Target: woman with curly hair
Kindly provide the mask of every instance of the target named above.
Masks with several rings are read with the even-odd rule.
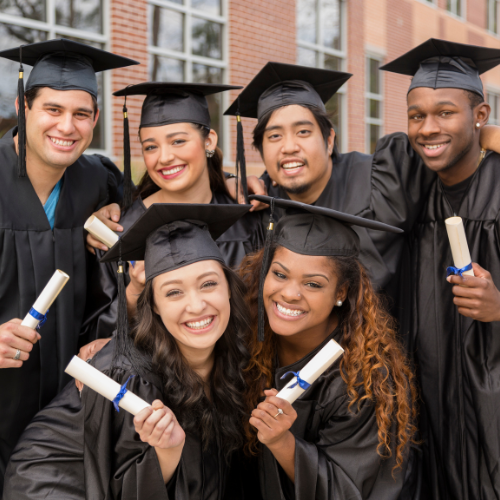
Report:
[[[253,412],[247,426],[248,448],[260,457],[263,495],[265,499],[280,498],[303,500],[383,499],[414,498],[415,466],[410,449],[415,435],[416,397],[413,376],[396,336],[394,323],[374,291],[367,272],[358,260],[360,242],[356,232],[344,223],[375,229],[396,230],[389,226],[319,207],[260,196],[258,200],[286,209],[265,249],[245,259],[241,269],[242,276],[248,287],[253,335],[250,349],[252,357],[248,370],[249,385],[248,400]],[[275,395],[289,382],[291,373],[300,377],[300,371],[331,338],[344,348],[344,356],[328,370],[292,405]]]
[[[152,405],[134,416],[123,410],[117,412],[112,402],[85,387],[80,396],[73,382],[45,409],[37,415],[25,432],[12,456],[6,476],[4,498],[12,500],[46,498],[74,499],[169,500],[259,500],[258,479],[242,452],[245,441],[244,423],[247,418],[245,398],[246,386],[244,372],[249,360],[248,343],[248,311],[245,301],[245,288],[240,278],[226,266],[221,252],[214,240],[249,210],[247,205],[212,206],[181,204],[152,206],[109,252],[106,258],[145,258],[146,285],[138,300],[137,320],[129,335],[126,329],[126,312],[123,304],[116,336],[93,360],[94,366]],[[120,298],[124,301],[124,288],[120,286]]]

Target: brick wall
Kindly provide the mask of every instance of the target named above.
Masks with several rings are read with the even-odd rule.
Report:
[[[296,63],[295,0],[275,0],[271,2],[263,0],[229,0],[229,55],[230,83],[234,85],[246,85],[268,61]],[[259,171],[262,167],[260,155],[251,145],[252,141],[252,131],[256,123],[255,119],[244,119],[243,123],[245,134],[245,147],[247,163],[251,172],[253,168]],[[231,152],[225,163],[235,162],[236,140],[236,124],[235,119],[231,118],[230,122]],[[233,91],[230,96],[231,102],[237,97],[239,91]]]

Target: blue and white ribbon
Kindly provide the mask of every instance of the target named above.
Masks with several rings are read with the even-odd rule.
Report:
[[[127,391],[126,387],[131,378],[133,378],[132,374],[127,380],[121,387],[120,390],[112,402],[117,412],[119,412],[119,404],[122,399],[125,395]]]
[[[471,263],[461,268],[457,268],[452,266],[448,267],[447,268],[447,277],[453,274],[458,275],[462,277],[464,272],[471,270],[472,270],[472,263]]]
[[[39,322],[36,328],[40,329],[46,321],[49,310],[48,309],[44,316],[43,314],[42,314],[37,311],[32,307],[29,312],[29,314],[37,320],[39,321]]]
[[[288,387],[289,389],[293,388],[298,385],[304,390],[307,390],[310,386],[311,384],[304,380],[300,377],[300,372],[288,371],[280,378],[282,379],[284,378],[291,373],[292,374],[297,378],[296,382]]]

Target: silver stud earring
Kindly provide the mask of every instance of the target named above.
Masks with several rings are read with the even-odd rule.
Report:
[[[215,154],[215,150],[210,150],[206,149],[206,157],[208,158],[212,158]]]
[[[336,302],[336,306],[341,307],[343,303],[341,300],[339,300]]]

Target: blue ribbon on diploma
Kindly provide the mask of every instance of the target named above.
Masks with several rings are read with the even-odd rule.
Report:
[[[133,378],[132,374],[127,380],[121,387],[120,390],[112,402],[117,412],[119,412],[119,404],[122,399],[125,395],[127,391],[126,387],[131,378]]]
[[[36,328],[40,329],[46,321],[49,310],[48,309],[45,315],[44,315],[40,313],[37,311],[32,307],[29,312],[29,314],[37,320],[39,321],[39,323]]]
[[[296,382],[288,387],[289,389],[293,388],[298,385],[304,390],[307,390],[310,386],[311,384],[304,380],[300,377],[300,372],[288,371],[280,378],[282,379],[291,373],[292,374],[297,378]]]
[[[457,268],[452,266],[448,267],[447,268],[447,277],[451,275],[451,274],[458,275],[462,277],[464,272],[471,270],[472,270],[472,263],[471,263],[461,268]]]

